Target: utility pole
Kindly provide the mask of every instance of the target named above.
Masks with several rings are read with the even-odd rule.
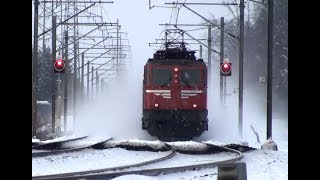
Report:
[[[33,41],[34,39],[33,49],[33,53],[32,72],[32,137],[36,135],[37,121],[37,78],[37,73],[38,55],[38,9],[39,1],[37,0],[35,0],[34,7],[34,34]]]
[[[101,81],[101,91],[103,94],[104,88],[104,79],[99,80]]]
[[[120,46],[119,51],[120,57],[119,66],[121,72],[122,70],[122,63],[123,65],[122,58],[123,58],[122,55],[122,36],[120,33],[119,45],[120,43],[119,48]]]
[[[98,96],[99,90],[99,79],[98,70],[96,70],[96,98]]]
[[[45,21],[46,17],[45,19],[46,11],[46,2],[43,2],[43,26],[42,27],[44,32],[45,30]],[[45,43],[45,37],[43,37],[42,40],[42,48],[43,52],[44,52],[46,48]]]
[[[77,90],[77,44],[75,41],[74,46],[74,60],[73,64],[74,68],[73,79],[73,121],[75,124],[76,114],[76,106]]]
[[[65,66],[64,83],[64,132],[66,135],[67,131],[67,114],[68,116],[67,110],[68,92],[68,85],[69,71],[68,48],[68,31],[65,31],[65,52],[64,50],[65,54],[64,56],[65,60]]]
[[[220,26],[221,27],[220,30],[220,63],[223,63],[224,57],[224,17],[221,17]],[[223,104],[223,101],[225,97],[225,94],[223,93],[223,89],[227,87],[223,87],[224,83],[222,82],[226,80],[225,76],[222,76],[220,75],[220,103]],[[218,73],[220,74],[220,72]]]
[[[242,134],[243,116],[243,64],[244,46],[244,0],[240,0],[240,38],[239,63],[239,115],[238,130],[240,138],[242,138]]]
[[[224,82],[223,88],[224,86],[223,91],[223,104],[226,105],[226,94],[227,96],[226,91],[226,76],[224,76],[223,79],[223,84]]]
[[[92,71],[90,72],[92,72],[92,76],[91,87],[91,96],[93,99],[93,90],[94,92],[93,88],[94,90],[93,84],[94,86],[93,82],[94,78],[94,68],[92,65],[91,69],[92,67]]]
[[[116,71],[117,77],[119,77],[119,19],[117,19],[117,36],[116,40],[117,38],[116,45],[116,68],[117,66]]]
[[[202,49],[202,45],[200,45],[200,59],[202,59],[202,51],[203,53]]]
[[[55,94],[56,86],[56,80],[54,70],[54,68],[52,68],[52,134],[56,133],[55,132],[55,128],[56,120],[55,116],[56,112],[56,98]],[[55,59],[56,61],[56,19],[57,21],[56,16],[52,16],[52,63],[51,63],[53,66]]]
[[[211,83],[211,48],[212,44],[211,41],[212,43],[211,34],[211,28],[213,27],[209,26],[208,27],[208,78],[209,84],[208,82],[209,87],[209,91],[211,86],[212,88]],[[209,92],[211,92],[210,90]]]
[[[84,53],[82,53],[81,69],[81,97],[83,99],[82,97],[84,97]]]
[[[89,81],[90,81],[89,77],[90,73],[89,74],[90,70],[90,63],[88,60],[87,65],[87,98],[89,101],[89,92],[90,94],[89,88],[90,90]]]
[[[267,139],[272,138],[272,85],[273,67],[273,55],[272,57],[273,49],[273,0],[268,0],[268,67],[267,88]]]

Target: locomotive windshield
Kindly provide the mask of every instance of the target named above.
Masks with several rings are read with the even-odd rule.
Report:
[[[160,86],[169,86],[171,82],[171,69],[167,68],[153,68],[152,71],[152,81],[153,85]]]
[[[152,84],[156,86],[170,86],[171,81],[173,77],[171,68],[153,68],[152,71]],[[200,75],[202,71],[199,69],[180,69],[180,71],[181,85],[186,86],[197,86],[201,84],[201,79]]]
[[[199,85],[201,81],[200,80],[200,69],[181,69],[181,81],[182,85],[193,86]]]

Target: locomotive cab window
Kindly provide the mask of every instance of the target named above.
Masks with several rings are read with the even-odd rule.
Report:
[[[169,86],[171,82],[171,77],[172,77],[171,73],[171,69],[167,68],[153,68],[152,71],[152,81],[153,85],[160,86]]]
[[[149,77],[150,75],[149,70],[150,72],[149,67],[148,67],[144,69],[144,75],[143,84],[148,85],[149,83]]]
[[[200,72],[201,74],[200,69],[182,69],[181,72],[181,83],[182,85],[191,86],[195,86],[200,85]]]
[[[206,86],[207,86],[207,73],[205,69],[203,71],[203,85]]]

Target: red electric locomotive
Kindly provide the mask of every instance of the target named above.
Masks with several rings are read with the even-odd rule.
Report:
[[[168,42],[165,44],[166,48],[155,53],[153,58],[148,60],[144,67],[143,92],[143,106],[142,129],[147,131],[151,136],[155,136],[159,139],[168,141],[177,140],[188,140],[201,135],[204,131],[208,130],[208,125],[207,94],[207,67],[205,63],[202,59],[196,59],[194,51],[187,50],[183,42],[177,47],[168,47],[172,44]]]

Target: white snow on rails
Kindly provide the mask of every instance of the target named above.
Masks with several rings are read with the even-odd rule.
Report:
[[[87,136],[81,136],[77,137],[73,136],[67,137],[69,136],[64,136],[66,137],[62,137],[51,140],[43,141],[38,142],[38,144],[33,146],[32,145],[32,149],[51,149],[53,147],[58,146],[64,143],[72,141],[75,141],[87,138]]]
[[[39,144],[32,147],[32,157],[40,157],[58,154],[65,153],[69,153],[82,150],[88,148],[101,148],[103,143],[107,141],[111,140],[111,138],[104,139],[98,138],[87,138],[87,136],[82,137],[74,138],[58,141],[52,141],[48,143]]]
[[[47,175],[85,171],[105,168],[109,168],[118,167],[130,164],[132,165],[143,162],[152,160],[166,156],[172,153],[172,151],[160,152],[136,151],[130,151],[119,148],[110,148],[112,149],[96,150],[91,150],[89,149],[82,151],[69,154],[56,155],[48,157],[42,158],[33,159],[32,164],[32,175],[34,179],[34,176]],[[86,166],[77,166],[77,164],[86,164]]]
[[[113,148],[117,147],[122,148],[129,150],[144,151],[167,151],[171,148],[168,148],[166,144],[158,140],[152,141],[141,140],[135,139],[131,139],[133,140],[112,140],[107,143],[104,144],[104,148]]]

